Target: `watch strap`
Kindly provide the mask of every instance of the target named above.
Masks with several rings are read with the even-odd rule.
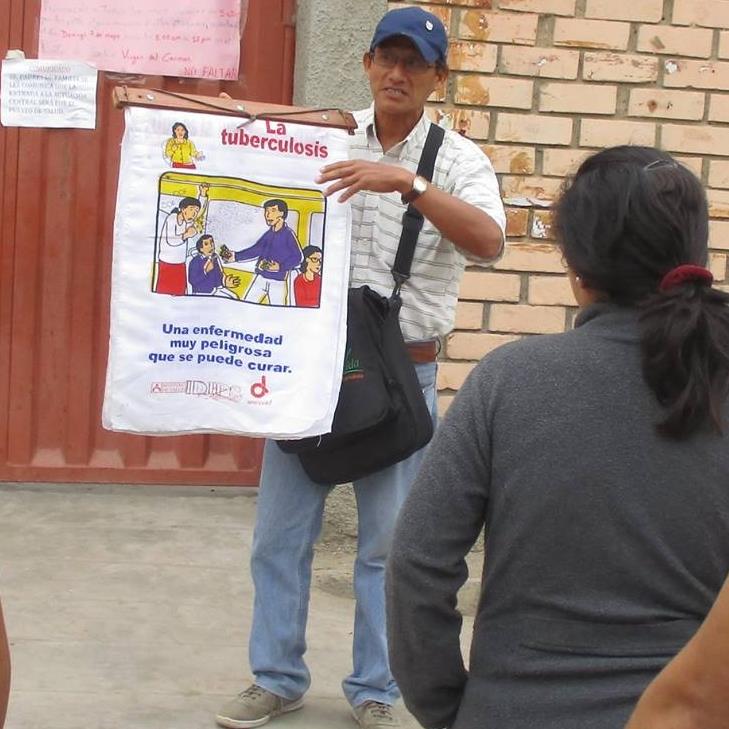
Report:
[[[405,204],[409,204],[413,202],[424,193],[427,188],[428,181],[419,175],[415,175],[411,189],[406,193],[401,196],[401,201]],[[422,189],[418,189],[420,186],[418,181],[423,181]]]

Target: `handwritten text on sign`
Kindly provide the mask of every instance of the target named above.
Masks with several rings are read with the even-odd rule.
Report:
[[[130,73],[234,80],[238,78],[241,22],[247,7],[247,0],[175,0],[126,0],[122,3],[105,0],[42,0],[39,49],[39,58],[84,60],[102,70]]]

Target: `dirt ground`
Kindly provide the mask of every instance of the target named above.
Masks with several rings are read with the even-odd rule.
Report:
[[[351,485],[335,487],[327,500],[321,537],[317,545],[314,566],[314,585],[327,592],[339,596],[352,596],[352,585],[353,563],[356,552],[357,528],[356,506]],[[469,569],[469,578],[459,594],[459,607],[464,615],[474,615],[477,604],[483,558],[482,540],[479,541],[467,558]]]

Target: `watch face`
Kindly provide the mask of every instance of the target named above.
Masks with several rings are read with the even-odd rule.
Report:
[[[414,200],[426,191],[428,183],[423,177],[416,175],[413,181],[411,190],[407,193],[402,195],[401,198],[403,204],[408,204]]]

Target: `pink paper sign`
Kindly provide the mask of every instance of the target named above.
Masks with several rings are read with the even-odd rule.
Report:
[[[116,0],[42,0],[40,27],[39,58],[44,59],[86,61],[101,70],[140,74],[235,80],[238,76],[240,56],[240,36],[247,7],[247,0],[173,0]]]

